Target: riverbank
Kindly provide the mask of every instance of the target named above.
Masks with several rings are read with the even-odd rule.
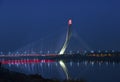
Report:
[[[57,80],[48,79],[44,79],[42,76],[38,75],[24,75],[26,74],[16,72],[10,71],[9,70],[4,68],[0,66],[0,82],[61,82]],[[81,80],[65,80],[62,82],[85,82],[87,81]]]

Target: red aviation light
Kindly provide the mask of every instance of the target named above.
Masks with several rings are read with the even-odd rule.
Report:
[[[70,19],[69,18],[68,25],[72,25],[72,19]]]

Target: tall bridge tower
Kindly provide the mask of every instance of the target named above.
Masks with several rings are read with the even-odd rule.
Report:
[[[69,19],[68,22],[68,27],[66,37],[64,44],[59,53],[59,55],[63,55],[69,43],[72,33],[72,28],[71,30],[72,24],[72,19]]]

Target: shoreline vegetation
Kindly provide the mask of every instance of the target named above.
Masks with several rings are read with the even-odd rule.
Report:
[[[34,75],[26,75],[22,73],[14,72],[9,70],[2,67],[0,63],[0,82],[60,82],[62,81],[51,79],[46,79],[39,75],[38,74]],[[87,81],[80,79],[82,80],[65,80],[61,82],[85,82]]]

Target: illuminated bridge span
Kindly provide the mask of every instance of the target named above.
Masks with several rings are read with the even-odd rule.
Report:
[[[25,60],[26,57],[28,58],[29,57],[39,57],[40,56],[41,57],[45,55],[37,54],[32,55],[34,54],[26,54],[20,55],[22,54],[18,54],[16,55],[0,55],[0,58],[2,58],[0,61],[2,64],[15,64],[19,65],[21,63],[45,63],[50,62],[48,63],[53,62],[55,61],[47,60],[37,60],[39,59],[35,60]],[[71,36],[71,31],[72,21],[70,18],[68,21],[68,27],[65,41],[59,53],[57,54],[62,55],[63,55],[69,43]],[[59,62],[58,62],[60,66],[64,72],[65,73],[66,79],[70,79],[69,78],[68,70],[65,64],[61,59]],[[45,56],[47,57],[48,56],[56,56],[56,54],[46,54]],[[11,59],[12,58],[12,60],[8,60]],[[5,59],[6,57],[6,61]],[[19,60],[20,58],[21,60]],[[24,60],[22,60],[23,58]],[[5,61],[2,61],[3,60]]]
[[[66,36],[65,41],[63,45],[58,54],[58,55],[63,55],[65,52],[69,43],[72,33],[72,28],[71,30],[72,24],[72,19],[69,19],[68,22],[68,26]],[[3,57],[16,57],[21,56],[22,57],[27,56],[25,57],[30,56],[56,56],[57,54],[47,54],[43,55],[45,54],[32,53],[28,53],[28,54],[24,52],[25,53],[21,53],[17,52],[18,53],[8,54],[6,55],[2,53],[0,56],[0,58]]]

